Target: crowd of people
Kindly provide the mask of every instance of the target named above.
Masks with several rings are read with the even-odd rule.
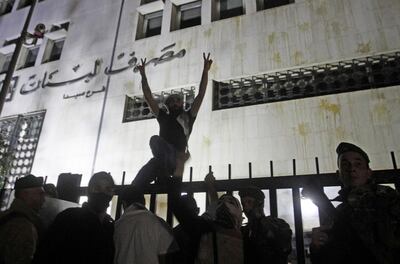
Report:
[[[106,212],[114,193],[114,180],[108,172],[97,172],[91,177],[88,187],[88,201],[80,207],[65,209],[45,228],[41,222],[38,213],[45,200],[43,178],[28,175],[17,180],[15,184],[15,198],[9,209],[0,214],[0,264],[32,263],[79,264],[97,263],[112,264],[194,263],[211,264],[238,263],[287,264],[290,252],[293,233],[285,219],[264,215],[264,192],[256,186],[246,186],[239,190],[240,201],[229,192],[218,197],[215,186],[215,179],[211,172],[205,178],[210,206],[205,214],[199,215],[199,208],[191,195],[181,195],[182,177],[185,163],[190,157],[187,143],[206,91],[208,76],[212,63],[209,54],[203,54],[204,64],[199,91],[190,110],[184,110],[182,98],[178,95],[170,95],[165,102],[166,107],[161,107],[153,97],[147,79],[145,69],[146,59],[137,66],[141,75],[143,93],[160,126],[159,135],[151,137],[150,146],[154,157],[141,169],[131,184],[125,187],[120,196],[124,213],[115,221]],[[343,186],[336,200],[343,202],[337,208],[333,207],[322,191],[311,184],[303,193],[311,198],[329,218],[328,222],[313,229],[311,248],[311,263],[377,263],[381,264],[400,263],[400,195],[393,189],[375,184],[372,171],[369,167],[369,157],[362,149],[350,143],[341,143],[337,148],[339,178]],[[154,181],[168,186],[169,204],[180,225],[173,228],[162,219],[146,208],[143,189]],[[243,212],[249,221],[243,226]]]

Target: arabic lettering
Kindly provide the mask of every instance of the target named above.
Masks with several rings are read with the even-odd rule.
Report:
[[[159,57],[156,57],[149,60],[146,64],[147,65],[153,63],[154,66],[165,62],[170,61],[176,58],[181,58],[186,55],[186,50],[184,49],[180,50],[176,55],[174,51],[166,51],[168,50],[174,47],[175,47],[176,43],[172,44],[167,46],[162,49],[161,52],[165,52]],[[131,52],[128,56],[132,57],[128,62],[128,66],[116,69],[112,69],[108,67],[106,67],[104,73],[107,75],[111,75],[118,74],[132,68],[133,68],[134,73],[138,71],[137,67],[138,59],[135,55],[135,52]],[[122,59],[126,53],[122,53],[117,56],[118,60]]]
[[[63,99],[72,99],[70,98],[77,99],[78,97],[85,96],[87,98],[88,98],[97,93],[101,93],[105,91],[106,89],[105,85],[104,87],[103,85],[102,88],[98,90],[89,90],[85,92],[80,92],[76,94],[70,95],[65,94],[63,95]]]
[[[45,87],[57,87],[66,85],[83,80],[87,83],[94,77],[98,74],[100,66],[102,61],[99,59],[98,58],[95,62],[94,68],[93,71],[88,73],[84,75],[71,80],[64,81],[60,82],[50,82],[46,83]],[[49,78],[50,80],[50,75]]]

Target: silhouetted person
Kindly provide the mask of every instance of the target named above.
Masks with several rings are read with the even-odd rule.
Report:
[[[192,248],[189,252],[193,255],[194,263],[209,263],[230,264],[243,263],[243,247],[240,229],[242,222],[242,210],[239,201],[231,195],[227,194],[220,197],[217,203],[215,220],[195,215],[188,205],[183,200],[180,195],[181,191],[181,177],[176,175],[170,179],[169,192],[171,202],[170,205],[173,212],[184,230],[189,236],[192,242]]]
[[[122,203],[124,210],[124,214],[116,221],[115,226],[114,242],[116,251],[115,253],[114,264],[151,264],[166,263],[169,258],[180,250],[174,238],[171,227],[165,221],[148,210],[145,206],[145,200],[142,191],[136,186],[131,185],[124,190],[121,196]]]
[[[240,190],[239,194],[244,213],[248,219],[248,224],[242,227],[242,231],[244,247],[244,264],[251,264],[255,263],[266,264],[288,264],[288,256],[291,251],[291,242],[292,232],[288,223],[282,219],[270,216],[265,216],[264,211],[264,203],[265,195],[259,187],[252,186]]]
[[[32,260],[37,247],[37,243],[41,232],[42,225],[38,213],[44,201],[43,178],[30,175],[17,179],[15,183],[15,198],[9,209],[1,213],[0,214],[0,263],[5,264],[29,264]]]
[[[334,210],[332,226],[323,226],[313,229],[311,249],[311,258],[313,263],[329,264],[334,263],[371,264],[382,263],[400,263],[400,198],[398,193],[390,187],[377,185],[373,182],[372,171],[369,166],[369,156],[359,147],[350,143],[343,142],[339,144],[336,150],[338,157],[339,178],[344,186],[335,200],[343,202]]]
[[[158,103],[153,96],[148,83],[145,71],[146,59],[141,61],[141,65],[137,66],[142,78],[142,88],[145,99],[151,110],[156,117],[160,127],[159,136],[152,136],[150,140],[150,146],[154,157],[140,170],[132,183],[138,186],[144,186],[157,179],[161,181],[170,175],[174,174],[179,175],[183,174],[184,164],[190,155],[188,149],[188,140],[192,130],[193,125],[202,102],[206,91],[208,79],[208,75],[212,62],[208,53],[207,57],[203,52],[204,65],[198,93],[191,107],[188,111],[184,110],[183,98],[177,94],[173,94],[168,97],[165,102],[168,110],[159,107]]]
[[[91,177],[88,187],[88,202],[83,204],[82,208],[70,208],[65,210],[59,214],[51,225],[45,238],[35,259],[35,263],[68,264],[74,263],[75,264],[110,264],[113,262],[114,248],[113,241],[114,221],[106,212],[107,209],[114,193],[114,182],[112,177],[109,173],[103,172],[98,172]]]
[[[178,244],[180,249],[181,261],[183,263],[193,263],[194,261],[193,243],[191,238],[189,234],[185,231],[181,224],[179,224],[173,228],[173,233],[176,240]],[[181,200],[184,205],[193,215],[193,217],[197,217],[199,214],[199,208],[197,205],[196,201],[192,196],[188,195],[183,195],[182,197],[181,195]]]

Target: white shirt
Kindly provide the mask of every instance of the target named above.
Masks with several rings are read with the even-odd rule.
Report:
[[[129,206],[122,216],[115,223],[114,239],[115,249],[114,264],[158,264],[158,256],[177,251],[179,248],[173,236],[171,229],[165,221],[155,215],[140,204],[134,204]]]

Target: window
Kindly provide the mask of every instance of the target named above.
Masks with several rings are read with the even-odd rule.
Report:
[[[213,81],[214,96],[213,99],[213,110],[225,109],[229,108],[281,101],[346,92],[376,88],[390,87],[400,85],[400,52],[397,52],[345,61],[341,61],[329,64],[323,64],[310,67],[294,69],[287,71],[278,72],[244,78],[233,79],[225,81]]]
[[[20,0],[19,4],[18,9],[25,8],[23,7],[29,6],[33,4],[33,0]],[[38,0],[38,2],[41,2],[45,0],[43,0]]]
[[[143,5],[153,2],[157,1],[159,0],[141,0],[141,3],[139,4]]]
[[[142,95],[138,96],[134,96],[133,98],[126,96],[123,118],[123,122],[127,122],[143,120],[153,118],[155,117]],[[152,93],[155,99],[158,103],[160,107],[163,107],[167,98],[170,94],[179,94],[183,100],[185,110],[190,109],[193,103],[195,96],[195,87],[186,87],[188,88],[177,89],[171,90],[167,92],[164,91],[160,93]]]
[[[14,4],[15,0],[5,0],[0,2],[0,15],[6,14],[11,12]]]
[[[66,23],[62,23],[57,25],[52,25],[51,30],[50,28],[50,32],[52,32],[64,29],[66,31],[68,31],[69,27],[69,22],[64,22]]]
[[[161,34],[162,14],[163,11],[158,11],[148,14],[139,16],[138,30],[136,39],[146,38],[149,37]]]
[[[12,53],[8,54],[1,54],[0,65],[1,65],[0,70],[0,74],[6,73],[10,65],[10,64],[12,57]]]
[[[22,64],[19,68],[20,69],[34,66],[36,61],[37,56],[39,51],[40,46],[36,46],[32,48],[25,48],[25,52],[24,52],[21,54]]]
[[[216,0],[211,3],[213,3],[212,12],[212,20],[214,21],[218,20],[232,17],[237,16],[244,14],[244,9],[242,0]]]
[[[175,17],[171,24],[171,30],[174,30],[186,28],[198,25],[201,25],[201,1],[198,1],[190,3],[179,6],[174,6],[173,4],[173,17]]]
[[[0,119],[0,133],[5,141],[7,149],[5,151],[11,154],[8,162],[9,166],[9,171],[5,174],[8,176],[8,180],[4,187],[7,189],[12,189],[17,178],[24,176],[30,173],[33,165],[35,155],[41,132],[42,125],[45,117],[45,111],[38,112],[30,113],[24,115],[20,114],[18,116],[6,117]],[[7,202],[9,197],[3,196],[3,201]]]
[[[257,0],[257,11],[264,10],[264,9],[268,9],[280,6],[289,4],[294,2],[294,0]]]
[[[43,63],[59,60],[61,56],[61,55],[65,40],[65,38],[61,38],[63,39],[58,39],[54,40],[48,39],[47,45],[46,47],[45,54],[43,59]]]

